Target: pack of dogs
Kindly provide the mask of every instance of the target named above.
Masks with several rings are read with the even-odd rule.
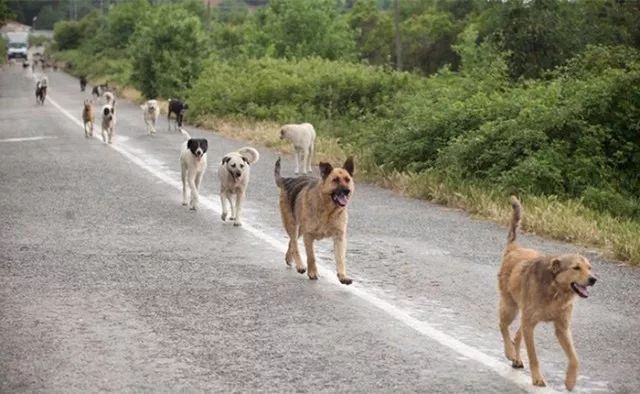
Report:
[[[597,282],[588,258],[578,254],[546,255],[536,250],[522,247],[515,241],[522,219],[523,207],[517,197],[511,196],[512,215],[498,276],[499,308],[499,330],[504,342],[504,353],[514,369],[524,368],[520,350],[523,339],[527,352],[533,386],[546,386],[541,372],[534,341],[534,329],[539,322],[553,322],[557,339],[567,358],[568,363],[565,379],[566,389],[573,390],[577,380],[578,360],[570,328],[575,297],[585,298],[589,297],[589,288]],[[314,247],[314,241],[328,238],[333,240],[336,274],[340,283],[347,285],[353,283],[346,271],[348,209],[355,191],[354,175],[355,169],[354,159],[349,156],[340,168],[326,162],[320,162],[317,167],[319,176],[314,176],[312,166],[316,134],[314,127],[309,123],[282,125],[279,137],[292,143],[296,162],[294,172],[300,176],[286,177],[281,176],[281,159],[277,159],[274,166],[274,179],[279,192],[279,209],[283,227],[289,238],[288,246],[284,259],[287,266],[294,264],[298,273],[307,275],[311,281],[319,278]],[[244,147],[224,155],[218,164],[219,193],[221,208],[221,220],[242,227],[242,210],[250,180],[251,167],[259,161],[260,153],[254,147]],[[170,99],[168,103],[168,124],[171,131],[171,115],[175,116],[175,128],[185,136],[179,155],[182,185],[182,205],[197,211],[201,185],[207,168],[208,140],[204,138],[194,138],[183,127],[184,115],[189,106],[182,100]],[[93,86],[92,95],[104,98],[105,104],[101,107],[103,142],[111,143],[114,133],[116,100],[105,84]],[[148,135],[155,135],[160,106],[158,100],[149,100],[140,106]],[[86,137],[92,137],[95,119],[95,99],[86,99],[83,106],[82,115]],[[36,96],[39,103],[43,103],[48,83],[45,76],[37,81]],[[520,325],[512,339],[510,326],[519,314]],[[298,238],[302,238],[307,259],[303,262],[298,247]],[[81,78],[81,92],[87,87],[86,78]]]

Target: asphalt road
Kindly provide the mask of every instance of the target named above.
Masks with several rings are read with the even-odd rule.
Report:
[[[272,172],[277,154],[260,146],[261,159],[253,168],[242,228],[220,222],[216,166],[224,154],[246,144],[221,137],[206,130],[187,127],[192,135],[209,138],[209,166],[203,182],[201,207],[196,213],[181,206],[178,154],[184,138],[160,119],[157,136],[147,136],[139,107],[119,99],[115,141],[111,147],[96,139],[85,139],[79,122],[83,98],[76,80],[62,73],[49,72],[49,99],[43,107],[35,104],[32,75],[17,65],[0,70],[0,392],[93,392],[100,391],[195,392],[532,392],[526,359],[524,370],[514,371],[503,357],[497,322],[496,274],[507,229],[492,223],[476,220],[462,212],[403,197],[379,188],[358,183],[351,208],[346,269],[355,282],[351,287],[338,284],[329,240],[318,244],[321,280],[311,281],[284,265],[285,234],[281,227]],[[573,324],[574,340],[581,363],[576,392],[640,393],[640,270],[609,262],[574,246],[521,235],[521,243],[552,252],[581,251],[589,256],[600,278],[589,299],[576,301]],[[562,391],[566,361],[549,325],[539,325],[536,337],[542,369],[551,390]],[[285,159],[283,173],[292,173],[293,162]]]

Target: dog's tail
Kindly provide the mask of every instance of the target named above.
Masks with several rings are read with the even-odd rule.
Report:
[[[517,231],[519,227],[521,222],[522,206],[520,202],[516,196],[512,195],[510,199],[511,206],[513,211],[509,229],[508,238],[507,237],[508,244],[515,242],[517,235]]]
[[[186,141],[187,140],[191,139],[191,137],[189,133],[184,129],[181,126],[179,129],[182,134],[186,137]]]
[[[238,150],[238,153],[247,160],[250,165],[254,164],[258,161],[260,157],[259,152],[255,149],[251,147],[243,147]]]
[[[281,165],[281,159],[279,156],[276,162],[274,170],[275,182],[278,187],[281,188],[284,186],[284,179],[281,175],[280,173]]]

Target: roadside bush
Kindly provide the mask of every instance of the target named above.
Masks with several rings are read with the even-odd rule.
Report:
[[[228,63],[212,58],[207,61],[200,77],[189,92],[189,99],[193,114],[241,115],[257,119],[270,119],[286,122],[307,121],[342,118],[351,118],[356,119],[372,115],[384,110],[382,106],[391,102],[398,91],[403,89],[418,78],[408,74],[391,72],[387,70],[345,62],[311,58],[292,61],[264,58]]]
[[[7,62],[7,60],[8,42],[2,37],[0,37],[0,54],[1,52],[0,64],[3,64]]]

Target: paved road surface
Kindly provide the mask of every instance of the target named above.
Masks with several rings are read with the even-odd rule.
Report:
[[[204,180],[202,208],[194,213],[180,205],[178,150],[184,137],[168,130],[165,119],[161,119],[157,136],[146,136],[140,108],[119,99],[116,141],[111,147],[96,139],[85,140],[79,121],[83,98],[76,80],[62,73],[50,72],[50,101],[36,107],[30,73],[17,65],[0,71],[0,392],[190,391],[341,392],[532,392],[528,371],[513,371],[503,358],[497,324],[496,272],[507,229],[464,214],[364,184],[357,185],[349,225],[347,268],[356,283],[348,287],[336,281],[330,241],[320,242],[321,280],[311,282],[283,264],[285,237],[276,208],[278,194],[271,175],[276,153],[260,147],[261,159],[254,167],[245,212],[245,227],[236,228],[220,221],[215,167],[224,154],[245,144],[190,127],[190,133],[210,139],[209,168]],[[578,392],[640,392],[640,270],[609,263],[585,250],[601,278],[588,299],[576,301],[573,333],[581,363]],[[536,336],[543,370],[551,389],[563,391],[565,359],[549,325],[538,327]],[[574,246],[523,236],[522,242],[548,251],[575,252]],[[287,159],[282,170],[290,174],[294,165]]]

